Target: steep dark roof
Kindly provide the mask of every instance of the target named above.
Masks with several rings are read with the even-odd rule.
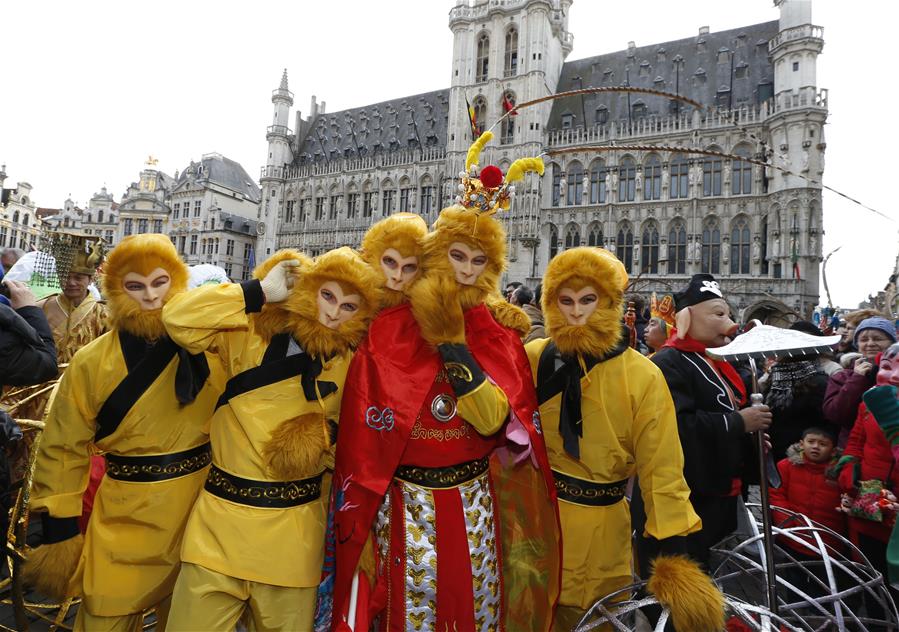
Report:
[[[219,154],[212,153],[203,156],[199,165],[193,162],[177,177],[175,189],[190,179],[204,180],[214,183],[246,196],[251,202],[258,203],[261,199],[261,190],[240,164]],[[198,174],[198,168],[201,164],[202,172]]]
[[[396,99],[376,104],[326,114],[318,116],[300,140],[296,163],[300,165],[321,160],[329,160],[370,156],[379,153],[419,147],[445,147],[447,142],[447,126],[449,89],[435,91]]]
[[[771,96],[764,85],[759,92],[759,84],[773,84],[773,67],[768,56],[768,43],[779,31],[778,21],[764,23],[657,44],[634,48],[564,63],[558,87],[559,92],[582,88],[627,85],[675,92],[709,106],[716,104],[730,106],[752,105]],[[584,125],[584,117],[588,128],[597,122],[597,109],[607,107],[609,121],[628,119],[628,96],[623,94],[601,95],[555,99],[547,128],[551,130],[562,128],[562,115],[573,114],[572,127]],[[670,114],[669,103],[666,98],[630,94],[631,109],[640,102],[644,103],[647,116]],[[679,56],[683,61],[678,73],[676,60]],[[733,80],[731,80],[731,51],[733,51]],[[690,111],[688,105],[682,105],[680,111]],[[732,84],[733,96],[727,95]]]
[[[260,222],[257,220],[247,218],[237,215],[224,212],[220,212],[219,215],[221,219],[221,225],[224,230],[234,232],[256,236],[257,232],[257,227]]]

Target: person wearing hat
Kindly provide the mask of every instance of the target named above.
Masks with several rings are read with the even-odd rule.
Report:
[[[382,312],[355,354],[343,400],[334,478],[336,569],[322,584],[333,587],[331,630],[367,629],[373,619],[379,632],[406,630],[549,630],[559,579],[559,536],[555,500],[527,358],[518,332],[502,325],[487,304],[499,295],[499,279],[505,264],[507,238],[501,224],[491,214],[508,206],[509,183],[528,170],[543,170],[539,158],[515,161],[506,177],[493,165],[477,171],[478,153],[493,134],[486,132],[469,151],[459,204],[443,209],[423,244],[423,274],[409,289],[409,302]],[[369,596],[359,599],[356,612],[349,612],[354,575],[360,571],[373,580]],[[368,581],[361,580],[360,596],[369,589]],[[366,549],[374,559],[365,563]]]
[[[650,299],[650,317],[644,331],[644,341],[651,351],[649,357],[660,349],[674,331],[674,301],[671,295],[664,295],[660,301],[654,291]]]
[[[102,281],[109,304],[110,331],[83,347],[72,359],[50,407],[36,459],[29,511],[42,516],[43,544],[30,552],[23,571],[24,581],[49,597],[83,597],[75,623],[75,630],[139,630],[145,612],[155,607],[159,629],[164,629],[171,594],[180,564],[178,552],[188,515],[206,476],[209,462],[209,443],[205,429],[223,385],[217,364],[201,352],[194,355],[165,336],[161,315],[165,304],[186,290],[188,273],[170,240],[165,235],[143,234],[124,238],[107,259]],[[79,533],[78,518],[82,513],[82,498],[88,484],[91,456],[104,453],[107,465],[84,536]]]
[[[57,275],[61,292],[52,294],[38,301],[37,306],[44,312],[51,327],[57,350],[57,360],[59,365],[67,365],[78,350],[107,331],[107,308],[105,302],[96,301],[88,288],[103,260],[104,244],[101,238],[65,233],[50,233],[49,238],[49,251],[55,254]],[[23,405],[17,408],[16,416],[25,419],[43,419],[51,391],[47,388],[45,393],[28,399]],[[42,389],[38,388],[26,393],[26,395]],[[6,401],[10,406],[16,402]]]
[[[649,360],[630,346],[622,325],[624,290],[629,279],[622,263],[602,248],[580,247],[562,252],[550,262],[544,275],[542,304],[549,338],[529,343],[526,347],[537,390],[542,426],[558,495],[563,537],[562,589],[554,629],[571,630],[594,602],[632,583],[631,516],[625,495],[628,479],[638,474],[647,515],[644,534],[659,545],[649,589],[672,610],[673,621],[678,630],[717,631],[723,627],[723,597],[696,563],[676,554],[686,553],[685,536],[700,531],[702,523],[690,504],[690,490],[685,481],[683,454],[679,443],[670,439],[677,431],[675,407],[661,371]],[[673,597],[672,587],[690,599]]]
[[[859,405],[862,401],[862,394],[874,385],[876,373],[876,357],[897,340],[895,326],[886,318],[876,316],[863,319],[854,331],[853,346],[861,355],[851,367],[835,373],[831,376],[827,387],[822,408],[825,418],[830,422],[842,427],[841,444],[845,443],[846,436],[855,421]]]
[[[694,509],[702,520],[702,529],[685,536],[689,555],[707,567],[712,546],[735,530],[737,522],[737,498],[741,492],[744,467],[754,462],[751,457],[753,443],[748,433],[765,430],[771,424],[771,414],[767,406],[748,407],[745,387],[737,372],[729,363],[706,356],[706,348],[726,345],[738,328],[729,316],[730,309],[716,280],[710,274],[695,274],[685,289],[674,294],[677,332],[651,359],[661,369],[671,393],[677,413],[677,425],[684,456],[684,475],[691,492],[690,498]],[[646,511],[635,501],[639,557],[643,577],[647,575],[646,562],[654,558],[658,546],[643,535]]]
[[[168,630],[187,632],[198,630],[232,630],[245,612],[256,630],[311,630],[323,560],[327,497],[333,442],[351,350],[361,339],[380,303],[377,276],[355,251],[343,246],[313,260],[293,250],[280,250],[254,270],[252,281],[202,286],[178,297],[165,307],[163,321],[171,337],[193,352],[204,350],[221,359],[228,381],[210,422],[212,462],[208,478],[187,523],[181,555],[182,567],[174,591]]]

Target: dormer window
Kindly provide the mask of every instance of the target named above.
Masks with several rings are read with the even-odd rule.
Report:
[[[608,108],[605,106],[599,106],[595,111],[595,124],[602,125],[606,124],[608,122],[609,116]]]
[[[644,60],[640,65],[639,72],[639,77],[647,77],[650,75],[651,67],[648,61]]]
[[[647,108],[646,104],[642,101],[638,100],[632,104],[632,116],[635,118],[644,118],[647,114]]]
[[[736,66],[734,72],[734,77],[740,79],[748,77],[749,68],[749,64],[744,61],[740,61]]]
[[[720,64],[728,63],[730,60],[730,51],[727,47],[723,47],[718,50],[717,55],[717,63]]]
[[[657,62],[665,62],[667,54],[666,49],[662,47],[662,48],[657,49],[656,54]]]
[[[573,127],[574,121],[574,115],[570,113],[564,113],[561,117],[561,129],[569,129]]]

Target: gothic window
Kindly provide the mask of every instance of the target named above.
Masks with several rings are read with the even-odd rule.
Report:
[[[29,214],[25,213],[22,220],[22,225],[24,226],[28,226],[29,222]],[[73,222],[74,224],[74,219]]]
[[[670,162],[670,180],[669,199],[685,198],[688,197],[689,185],[689,163],[683,155],[678,155]]]
[[[102,223],[103,221],[104,214],[103,210],[99,210],[97,216],[97,221],[98,223]]]
[[[720,274],[720,230],[716,219],[710,218],[704,224],[702,235],[701,260],[701,270],[703,273]]]
[[[504,77],[510,77],[517,74],[518,54],[518,33],[516,27],[510,27],[506,33],[505,42],[504,69]]]
[[[285,207],[285,217],[284,219],[285,223],[293,223],[294,219],[295,205],[295,200],[287,200]]]
[[[319,196],[315,198],[315,213],[314,217],[316,221],[320,221],[324,219],[324,210],[325,196]]]
[[[16,210],[13,213],[13,217],[12,221],[14,224],[19,223],[19,212],[20,211]]]
[[[382,192],[382,206],[381,213],[385,216],[391,214],[395,209],[396,190],[392,189],[387,189]]]
[[[565,249],[577,247],[580,245],[580,230],[578,225],[572,223],[567,226],[565,236]]]
[[[551,224],[550,226],[549,245],[549,258],[550,260],[555,257],[558,252],[559,246],[559,239],[558,230],[555,225]]]
[[[425,185],[421,187],[419,203],[419,209],[421,213],[428,213],[434,210],[434,186],[429,185]]]
[[[340,195],[331,195],[329,201],[329,205],[328,220],[336,220],[338,215],[338,210],[339,204],[341,197]]]
[[[743,194],[751,194],[752,182],[752,167],[751,163],[745,160],[732,160],[732,194],[736,195]],[[739,147],[733,153],[744,158],[749,158],[749,151],[744,147]]]
[[[476,73],[475,82],[483,82],[487,80],[489,56],[489,50],[490,46],[489,37],[486,33],[480,35],[477,41],[476,68]]]
[[[375,203],[375,198],[376,192],[370,191],[363,193],[363,217],[368,218],[372,217],[373,210]]]
[[[600,203],[601,204],[606,202],[606,177],[608,170],[603,161],[597,160],[592,163],[590,173],[590,204]]]
[[[731,234],[731,247],[730,268],[731,274],[750,274],[750,231],[745,217],[740,217],[734,223]]]
[[[633,252],[633,234],[630,225],[626,223],[620,226],[617,234],[616,253],[617,258],[623,263],[627,272],[630,273],[632,268]]]
[[[356,216],[358,211],[359,195],[358,193],[349,193],[347,196],[347,219],[354,219]]]
[[[634,159],[627,157],[621,161],[619,168],[619,183],[618,202],[629,201],[635,200],[635,179],[636,169]]]
[[[708,158],[703,163],[703,196],[707,197],[716,196],[720,196],[722,192],[722,160],[719,158]]]
[[[643,194],[645,200],[659,200],[661,197],[661,162],[658,156],[652,155],[646,161],[644,165],[644,190]]]
[[[684,224],[680,222],[675,222],[671,227],[669,231],[668,244],[668,274],[686,274],[686,232]]]
[[[412,187],[405,187],[400,190],[400,206],[399,210],[402,212],[409,212],[411,209],[411,197]]]
[[[303,198],[299,200],[298,222],[304,223],[306,219],[306,207],[307,199]],[[214,223],[214,217],[213,220]],[[214,230],[214,224],[213,227]]]
[[[582,202],[583,186],[584,172],[583,168],[579,162],[573,162],[568,165],[567,176],[566,204],[571,205],[580,205]]]
[[[659,268],[659,233],[658,228],[654,223],[650,223],[644,229],[641,240],[641,265],[640,272],[654,274],[658,274]]]
[[[602,247],[603,243],[603,235],[601,226],[597,223],[593,223],[590,227],[588,234],[588,245],[595,247]]]
[[[558,207],[560,203],[560,199],[561,191],[560,192],[562,171],[560,166],[553,164],[552,187],[552,207]]]

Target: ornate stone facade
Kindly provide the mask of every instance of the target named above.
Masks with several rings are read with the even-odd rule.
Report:
[[[803,0],[776,0],[780,19],[721,32],[701,28],[697,36],[566,62],[574,41],[567,24],[571,0],[488,0],[477,3],[460,2],[450,11],[449,24],[455,38],[450,88],[330,114],[313,99],[308,118],[295,111],[293,131],[288,126],[293,99],[285,74],[273,95],[274,119],[266,134],[270,151],[261,175],[263,198],[259,213],[267,231],[260,259],[282,246],[300,247],[313,255],[340,245],[358,245],[369,224],[394,211],[416,210],[429,221],[456,197],[455,183],[471,138],[467,107],[470,102],[480,127],[494,126],[505,112],[504,101],[522,103],[554,92],[625,85],[675,92],[702,103],[702,110],[657,96],[588,93],[527,108],[495,125],[496,138],[481,160],[505,168],[516,158],[549,150],[544,177],[529,176],[519,187],[506,223],[510,238],[510,265],[506,279],[536,284],[551,257],[564,248],[587,244],[607,247],[626,263],[637,291],[670,291],[683,285],[690,274],[706,270],[719,276],[741,318],[796,312],[806,317],[818,302],[822,233],[821,180],[824,168],[827,92],[816,87],[816,59],[823,46],[823,30],[811,23],[811,3]],[[766,159],[798,176],[755,165],[739,158]],[[597,146],[642,146],[641,150],[590,151]],[[687,153],[692,149],[721,151],[734,157],[716,157]]]

